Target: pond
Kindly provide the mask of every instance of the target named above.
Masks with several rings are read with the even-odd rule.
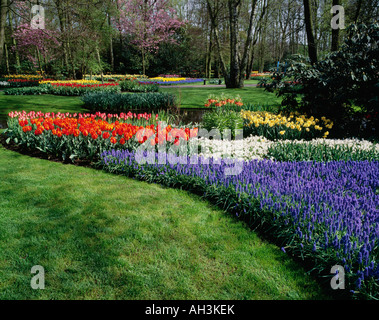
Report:
[[[5,119],[1,119],[0,117],[0,129],[8,128],[7,127],[7,121]]]
[[[209,111],[209,109],[197,109],[185,108],[181,108],[180,111],[179,117],[182,122],[182,123],[187,124],[192,122],[193,123],[198,123],[202,122],[203,114]]]
[[[204,113],[210,110],[209,109],[181,108],[178,113],[180,121],[184,124],[194,123],[198,123],[202,122],[202,118]],[[2,118],[0,118],[0,129],[8,128],[7,127],[7,120]],[[141,111],[136,111],[136,113],[145,112],[140,110]]]

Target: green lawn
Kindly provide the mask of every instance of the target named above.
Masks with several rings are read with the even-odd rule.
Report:
[[[329,299],[321,291],[320,286],[307,275],[302,267],[293,261],[277,247],[262,240],[242,223],[236,220],[193,195],[176,189],[167,189],[89,168],[61,164],[18,154],[0,147],[0,299]],[[30,286],[32,275],[30,270],[35,264],[45,267],[46,286],[44,290],[33,290]]]
[[[168,189],[99,171],[94,169],[62,164],[25,156],[0,147],[0,299],[329,299],[314,280],[296,263],[277,247],[262,240],[242,223],[197,197],[184,191]],[[0,93],[0,118],[5,120],[9,111],[18,110],[50,112],[83,112],[80,98],[49,95],[35,96],[6,96]],[[46,290],[31,290],[31,267],[38,264],[43,265],[46,273]],[[187,99],[191,100],[192,89],[184,89]],[[196,88],[206,96],[210,91]]]
[[[52,95],[6,95],[2,92],[0,92],[0,123],[5,123],[8,116],[8,113],[15,110],[20,111],[24,110],[28,112],[31,111],[56,112],[73,112],[71,113],[87,111],[82,107],[83,104],[79,97],[60,96]]]
[[[203,108],[205,102],[209,95],[217,95],[219,96],[223,93],[234,97],[238,95],[242,98],[242,101],[246,104],[279,106],[281,102],[281,98],[276,97],[275,93],[269,93],[262,88],[254,87],[247,87],[239,89],[226,89],[225,86],[215,87],[207,87],[207,86],[192,88],[182,88],[179,86],[165,87],[160,89],[161,92],[167,92],[176,94],[182,108]]]
[[[266,105],[273,105],[278,106],[282,100],[276,97],[275,94],[267,92],[263,88],[251,87],[246,87],[242,89],[227,89],[223,86],[217,87],[208,87],[188,88],[177,86],[171,87],[165,87],[160,89],[161,92],[167,92],[176,94],[182,108],[203,108],[205,100],[212,94],[217,95],[224,93],[233,96],[240,95],[245,104]],[[51,95],[13,95],[5,95],[0,90],[0,124],[5,123],[9,112],[17,110],[52,112],[68,112],[72,113],[79,112],[86,112],[87,110],[83,108],[83,104],[79,97],[75,97]]]

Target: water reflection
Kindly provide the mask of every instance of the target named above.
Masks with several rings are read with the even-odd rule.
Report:
[[[184,109],[180,109],[180,112],[179,117],[181,121],[183,124],[194,123],[201,123],[202,121],[203,114],[209,111],[208,109],[193,109],[187,108],[189,109],[182,108]]]
[[[2,119],[0,119],[0,129],[3,129],[7,128],[7,121]]]

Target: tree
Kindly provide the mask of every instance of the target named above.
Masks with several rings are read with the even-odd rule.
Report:
[[[42,59],[47,61],[53,58],[55,49],[61,45],[57,40],[56,36],[56,32],[50,30],[44,29],[34,29],[27,23],[21,25],[15,30],[14,34],[14,38],[17,42],[17,49],[19,53],[20,53],[34,63],[35,66],[38,66],[41,72],[43,71],[42,64]]]
[[[263,2],[261,13],[258,21],[255,27],[256,28],[254,32],[253,37],[252,43],[250,47],[250,51],[248,55],[248,63],[246,69],[246,79],[249,79],[252,71],[253,70],[254,56],[254,49],[256,44],[258,40],[258,36],[260,35],[262,28],[262,24],[263,18],[265,15],[267,7],[267,0]]]
[[[312,18],[310,5],[310,1],[308,0],[303,0],[304,8],[304,15],[306,31],[308,43],[308,49],[309,57],[311,61],[312,64],[315,64],[317,61],[317,49],[313,32],[312,22]]]
[[[335,125],[334,130],[338,130],[344,136],[358,136],[362,133],[362,129],[366,130],[365,134],[369,137],[374,135],[379,136],[377,132],[366,129],[379,129],[379,97],[378,93],[379,79],[379,24],[363,25],[352,25],[347,27],[347,38],[339,50],[331,53],[324,59],[313,65],[307,65],[303,63],[293,61],[291,66],[287,71],[286,76],[283,80],[291,79],[301,84],[299,89],[294,92],[294,86],[290,86],[286,81],[282,81],[278,86],[280,95],[293,94],[301,94],[301,112],[320,117],[324,116],[334,121]],[[366,128],[362,128],[362,122],[366,124]],[[292,103],[295,99],[287,100]],[[370,126],[366,123],[370,119]]]
[[[337,51],[339,46],[339,28],[333,28],[332,31],[331,52],[332,51]],[[335,6],[340,5],[340,0],[333,0],[332,5]]]
[[[7,14],[8,6],[7,0],[1,0],[0,5],[1,6],[0,9],[0,64],[3,60],[4,53],[5,33],[6,18]]]
[[[20,24],[13,29],[12,21],[8,21],[11,27],[13,42],[12,50],[16,51],[16,57],[19,55],[33,63],[34,66],[43,72],[43,64],[53,59],[59,49],[60,45],[57,39],[57,31],[47,27],[49,23],[47,18],[43,21],[44,28],[36,28],[36,26],[42,26],[41,16],[32,17],[32,3],[25,1],[10,1],[8,2],[14,6],[9,5],[9,20],[13,19],[13,12]],[[40,4],[38,0],[36,4]],[[34,22],[32,25],[32,19]]]
[[[244,85],[244,81],[246,69],[248,62],[250,48],[252,44],[253,28],[253,23],[255,15],[255,11],[257,0],[252,0],[248,8],[249,13],[246,34],[246,38],[244,42],[242,41],[240,36],[241,28],[240,17],[242,4],[242,0],[227,0],[229,30],[229,47],[230,49],[228,69],[221,52],[221,45],[219,35],[219,25],[218,21],[220,11],[223,5],[219,0],[207,0],[208,10],[212,27],[214,31],[214,37],[218,51],[218,55],[227,88],[242,88]]]
[[[118,26],[119,30],[125,35],[132,36],[132,42],[137,45],[141,53],[143,75],[146,71],[146,67],[147,53],[152,52],[157,52],[160,44],[165,42],[176,43],[173,36],[178,28],[185,24],[177,18],[175,14],[175,10],[170,6],[169,1],[165,0],[118,0],[119,15],[119,19],[115,19],[114,23]]]

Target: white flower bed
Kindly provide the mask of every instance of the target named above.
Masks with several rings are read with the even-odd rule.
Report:
[[[217,158],[234,158],[244,160],[261,159],[267,156],[269,146],[274,142],[260,136],[251,136],[244,139],[234,140],[223,140],[215,139],[211,140],[206,138],[199,138],[199,144],[202,148],[198,155],[208,158],[212,157]]]
[[[347,147],[352,148],[352,151],[364,150],[367,151],[374,149],[373,148],[377,151],[379,151],[379,144],[374,144],[371,142],[366,140],[354,139],[323,139],[319,138],[321,139],[314,139],[310,141],[294,141],[297,143],[311,143],[315,145],[322,144],[326,144],[326,145],[331,147],[338,146],[343,146]]]
[[[221,140],[215,139],[211,140],[206,138],[199,138],[199,145],[201,146],[201,150],[198,155],[208,158],[212,157],[217,158],[232,158],[244,160],[261,159],[268,158],[268,150],[270,146],[276,143],[289,143],[287,142],[308,144],[310,143],[315,145],[324,144],[331,147],[338,146],[346,146],[352,148],[352,152],[360,150],[371,150],[375,149],[379,153],[379,144],[374,144],[366,140],[352,139],[314,139],[310,141],[300,140],[290,140],[272,141],[260,136],[250,136],[244,139],[234,140]]]

